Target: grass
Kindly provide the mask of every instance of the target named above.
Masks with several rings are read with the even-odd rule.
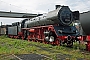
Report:
[[[30,46],[30,43],[32,42],[23,41],[25,40],[22,41],[17,39],[13,39],[0,37],[0,54],[20,54],[24,53],[25,54],[38,50],[38,48],[34,46]]]
[[[90,60],[90,52],[82,52],[80,49],[79,51],[78,45],[80,48],[81,49],[85,49],[85,45],[81,46],[83,45],[80,45],[77,43],[74,44],[73,48],[71,48],[60,46],[53,46],[49,44],[45,44],[37,42],[29,42],[25,40],[13,39],[9,38],[5,36],[0,36],[0,54],[5,54],[3,55],[8,54],[25,54],[36,53],[45,55],[53,59],[53,60],[57,60],[61,57],[62,58],[66,58],[68,60],[68,59],[73,60],[78,60],[76,59],[81,58],[85,59]],[[10,60],[9,58],[8,60]]]

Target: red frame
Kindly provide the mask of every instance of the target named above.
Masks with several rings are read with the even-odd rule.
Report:
[[[41,42],[45,43],[46,44],[51,44],[60,45],[60,40],[65,41],[66,41],[67,37],[68,36],[59,36],[57,35],[55,30],[53,26],[54,25],[50,25],[46,26],[41,26],[29,28],[23,28],[22,31],[24,32],[26,29],[29,33],[30,31],[30,33],[27,38],[28,40],[28,41]],[[46,31],[46,30],[54,32],[56,36],[56,40],[52,42],[48,42],[44,40],[45,38],[44,31]],[[74,39],[75,37],[74,36],[70,36]],[[21,37],[24,38],[24,36]]]

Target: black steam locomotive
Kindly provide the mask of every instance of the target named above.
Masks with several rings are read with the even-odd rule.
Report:
[[[44,14],[40,16],[33,18],[29,19],[25,19],[20,22],[18,22],[12,23],[12,26],[10,27],[8,27],[8,36],[12,38],[15,38],[28,39],[28,41],[42,42],[47,44],[47,43],[51,44],[60,45],[63,43],[63,44],[66,43],[67,43],[68,46],[72,46],[73,44],[73,40],[77,40],[76,39],[78,40],[77,35],[78,37],[79,33],[75,27],[75,26],[72,25],[72,22],[76,20],[79,20],[79,11],[76,11],[72,12],[69,8],[68,6],[64,6],[56,5],[56,9],[53,11],[51,11],[46,14]]]

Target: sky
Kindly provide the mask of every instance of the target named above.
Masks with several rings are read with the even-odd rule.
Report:
[[[38,13],[36,14],[41,13],[46,13],[55,9],[55,5],[60,5],[69,6],[72,11],[76,11],[77,10],[81,12],[79,13],[89,11],[90,9],[90,0],[0,0],[0,11],[4,11],[8,12],[12,11],[13,12],[19,12],[23,13],[21,12],[26,13]],[[8,18],[0,17],[0,22],[2,22],[4,24],[10,24],[14,22],[17,22],[23,20],[22,18]]]

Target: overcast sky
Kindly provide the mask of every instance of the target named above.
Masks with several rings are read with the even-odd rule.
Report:
[[[76,11],[74,10],[79,10],[81,12],[89,11],[90,9],[90,0],[0,0],[0,11],[5,11],[10,12],[8,11],[17,12],[32,13],[46,13],[47,12],[55,9],[55,6],[56,4],[61,5],[65,5],[69,6],[71,10]],[[2,22],[4,24],[12,24],[10,23],[20,21],[23,19],[20,19],[16,18],[18,19],[14,18],[6,18],[0,17],[0,22]]]

